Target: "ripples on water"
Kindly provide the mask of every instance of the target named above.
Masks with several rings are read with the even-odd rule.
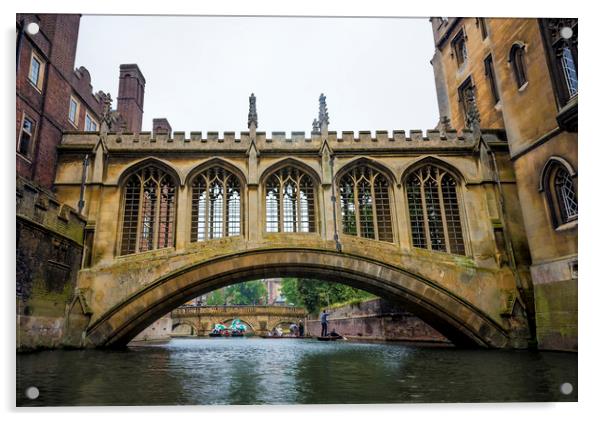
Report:
[[[271,340],[247,338],[175,339],[165,344],[132,348],[118,351],[85,350],[71,351],[47,351],[17,356],[17,406],[101,405],[264,404],[454,402],[577,401],[577,354],[411,347],[398,344],[375,344],[343,342],[320,342],[313,340]],[[35,385],[40,391],[40,397],[32,402],[25,397],[24,389]],[[570,382],[575,390],[568,396],[560,394],[560,384]]]

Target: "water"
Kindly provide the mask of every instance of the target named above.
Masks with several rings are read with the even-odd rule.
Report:
[[[246,338],[175,339],[168,343],[120,350],[61,350],[17,355],[17,406],[112,405],[155,405],[373,403],[555,401],[577,401],[577,354],[417,347],[398,344],[381,344],[288,339],[276,340]],[[30,386],[36,386],[41,394],[36,400],[28,400],[24,391]],[[573,384],[573,391],[569,396],[560,393],[560,385],[566,382]]]

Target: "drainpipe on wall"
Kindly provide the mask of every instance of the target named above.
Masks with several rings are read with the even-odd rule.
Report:
[[[529,329],[534,339],[536,337],[536,333],[534,321],[532,319],[530,308],[531,307],[529,298],[525,294],[525,287],[518,271],[510,237],[507,232],[506,219],[506,213],[498,167],[495,153],[487,143],[484,141],[482,142],[491,158],[492,166],[493,164],[495,182],[498,195],[497,203],[501,218],[505,247],[508,255],[509,265],[514,276],[516,286],[522,300],[526,307],[527,315],[527,321],[529,325]]]
[[[25,20],[22,20],[19,22],[21,26],[17,35],[16,57],[16,72],[18,73],[22,43],[23,36],[25,29]]]
[[[85,188],[85,184],[87,176],[87,172],[89,161],[89,156],[90,155],[86,154],[83,160],[82,165],[82,176],[80,190],[80,197],[78,203],[78,211],[81,215],[85,204],[84,197]]]

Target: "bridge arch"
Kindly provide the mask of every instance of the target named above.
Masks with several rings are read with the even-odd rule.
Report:
[[[299,320],[296,320],[290,317],[286,318],[280,318],[268,325],[267,326],[267,331],[270,332],[276,327],[282,324],[289,324],[289,325],[293,323],[297,324]]]
[[[296,248],[245,251],[205,261],[176,270],[156,280],[103,314],[86,331],[86,345],[90,347],[115,346],[124,346],[138,333],[158,318],[192,298],[227,285],[260,278],[275,277],[301,277],[342,283],[369,291],[385,298],[403,302],[408,310],[420,317],[458,345],[503,348],[509,346],[509,334],[500,324],[474,305],[447,290],[438,283],[403,269],[362,256],[325,250]]]
[[[235,319],[239,320],[250,328],[252,332],[256,332],[258,330],[256,324],[254,323],[249,322],[247,318],[241,317],[230,317],[225,319],[221,322],[221,323],[227,326]]]
[[[198,333],[198,328],[194,323],[184,320],[182,320],[172,324],[172,333],[180,326],[187,326],[191,328],[192,335],[197,335]]]

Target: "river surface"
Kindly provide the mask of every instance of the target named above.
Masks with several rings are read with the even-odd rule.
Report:
[[[241,338],[187,339],[181,338],[167,343],[117,350],[59,350],[17,355],[17,406],[121,405],[287,404],[473,402],[546,401],[577,401],[577,354],[519,351],[471,350],[411,346],[391,343],[319,342],[315,340]],[[39,397],[33,401],[27,398],[24,391],[31,386],[39,388]],[[566,396],[560,391],[562,383],[571,383],[574,391]]]

